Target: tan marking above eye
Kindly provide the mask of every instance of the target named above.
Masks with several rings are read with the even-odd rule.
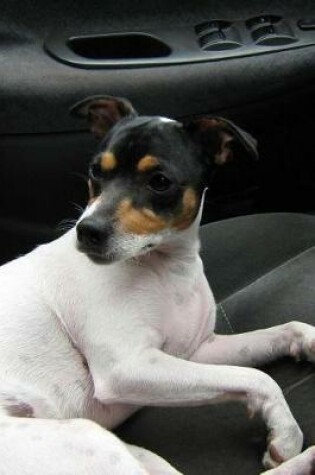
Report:
[[[133,207],[130,199],[123,199],[119,205],[116,213],[120,226],[124,232],[127,232],[133,234],[143,235],[158,232],[166,228],[169,224],[164,219],[158,216],[151,210],[147,208],[137,209]]]
[[[141,172],[144,172],[152,169],[158,166],[159,165],[159,161],[155,156],[147,155],[146,155],[138,161],[137,166],[137,170]]]
[[[115,156],[112,152],[106,152],[102,154],[100,163],[102,170],[109,171],[114,169],[117,165],[117,160]]]

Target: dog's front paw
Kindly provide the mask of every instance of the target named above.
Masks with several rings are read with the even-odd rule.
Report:
[[[267,450],[263,458],[263,464],[267,469],[271,469],[275,467],[297,455],[301,452],[303,443],[303,434],[298,424],[292,414],[280,388],[274,380],[264,373],[258,371],[256,377],[257,390],[251,393],[248,399],[248,408],[255,413],[256,411],[260,412],[269,430]]]
[[[302,358],[306,358],[309,362],[315,363],[315,327],[311,325],[300,322],[291,322],[289,325],[293,332],[292,342],[290,346],[290,354],[298,360]]]
[[[277,430],[277,434],[272,430],[268,438],[268,446],[263,458],[263,464],[265,468],[270,469],[274,468],[297,455],[301,453],[303,442],[303,434],[297,423],[293,422],[289,427],[282,427],[281,432]]]

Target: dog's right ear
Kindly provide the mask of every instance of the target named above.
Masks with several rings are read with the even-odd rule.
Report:
[[[115,124],[124,118],[128,117],[132,118],[138,116],[132,105],[127,99],[116,97],[101,95],[88,97],[72,106],[70,110],[70,114],[76,117],[86,119],[90,125],[90,129],[97,138],[102,139]]]

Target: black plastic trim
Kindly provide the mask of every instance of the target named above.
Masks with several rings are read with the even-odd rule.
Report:
[[[283,18],[271,15],[231,22],[224,19],[212,19],[196,25],[171,29],[163,29],[150,32],[140,31],[105,33],[98,35],[57,33],[49,37],[43,46],[55,59],[70,65],[86,69],[140,67],[205,62],[214,61],[231,58],[263,54],[315,45],[315,32],[311,30],[301,30],[298,26],[298,18]],[[96,56],[91,50],[89,54],[84,54],[84,42],[89,42],[120,43],[124,45],[122,49],[118,48],[115,56],[115,46],[108,52],[100,50]],[[274,32],[271,37],[258,42],[256,37],[257,29],[270,25]],[[74,43],[81,44],[82,54],[78,54],[78,48],[72,47]],[[207,41],[208,35],[212,35],[213,41]],[[152,48],[153,43],[161,46]],[[137,44],[141,44],[140,51],[137,49]],[[126,55],[122,54],[125,48]],[[146,52],[146,42],[148,47]]]

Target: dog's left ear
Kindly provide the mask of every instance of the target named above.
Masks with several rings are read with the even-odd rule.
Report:
[[[97,138],[102,139],[107,133],[116,123],[124,118],[129,117],[131,118],[137,116],[137,114],[132,105],[127,99],[116,97],[101,95],[88,97],[72,106],[70,110],[70,114],[76,117],[86,119],[90,126],[91,131]]]
[[[206,117],[184,123],[184,127],[193,140],[199,144],[203,149],[205,154],[210,161],[218,165],[222,165],[233,159],[237,148],[241,148],[243,152],[254,159],[258,159],[257,145],[257,141],[247,132],[243,130],[232,122],[226,119],[219,117]]]

